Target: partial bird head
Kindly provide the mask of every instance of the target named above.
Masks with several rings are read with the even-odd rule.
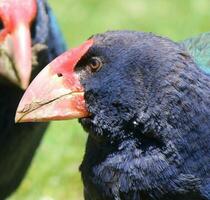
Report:
[[[186,83],[191,78],[193,73],[199,73],[189,55],[176,43],[168,39],[149,33],[130,31],[114,31],[96,35],[92,37],[79,47],[71,49],[57,58],[52,62],[39,74],[28,88],[19,105],[16,116],[16,122],[59,120],[75,118],[81,118],[81,122],[86,129],[93,129],[88,131],[98,135],[107,134],[113,135],[134,127],[146,123],[152,115],[158,118],[161,114],[163,119],[167,120],[169,116],[176,118],[180,108],[179,101],[181,97],[181,91],[180,87],[188,87]]]
[[[26,1],[18,0],[0,0],[0,16],[1,30],[0,34],[1,56],[6,53],[6,55],[12,63],[12,67],[9,65],[5,64],[5,62],[1,61],[0,66],[0,74],[19,85],[24,89],[28,86],[31,74],[32,68],[32,50],[31,33],[30,31],[32,23],[35,19],[37,12],[37,4],[36,0],[24,0]]]

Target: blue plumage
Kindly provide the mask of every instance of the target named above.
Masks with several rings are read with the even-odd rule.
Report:
[[[50,35],[48,40],[51,41],[55,41],[52,43],[50,41],[49,45],[50,50],[51,48],[52,56],[54,59],[55,55],[59,55],[64,52],[65,49],[67,49],[67,47],[62,34],[61,33],[60,29],[58,25],[57,20],[49,6],[47,8],[49,19],[49,27]],[[59,39],[59,40],[57,39],[58,37]]]
[[[54,14],[48,4],[44,3],[47,1],[43,0],[37,0],[38,11],[37,14],[36,19],[34,23],[33,32],[34,37],[33,38],[33,44],[41,43],[42,44],[47,44],[47,45],[49,52],[49,59],[51,60],[65,51],[67,47],[62,34],[58,25],[57,20]]]
[[[208,49],[207,34],[196,39],[192,39],[184,42],[184,46],[162,37],[149,33],[130,31],[115,31],[93,36],[94,44],[78,63],[76,67],[85,91],[85,102],[91,114],[90,117],[80,119],[81,124],[89,134],[84,159],[80,168],[84,185],[85,200],[206,200],[210,200],[209,190],[210,162],[210,76],[199,69],[201,64],[208,68],[208,58],[201,63],[200,58],[207,56]],[[93,57],[102,60],[103,64],[99,71],[91,71],[89,66]]]

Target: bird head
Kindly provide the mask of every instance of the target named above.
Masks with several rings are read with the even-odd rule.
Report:
[[[193,60],[180,45],[168,39],[156,36],[150,33],[146,33],[130,31],[116,31],[95,35],[80,46],[70,50],[58,57],[43,69],[27,89],[18,107],[16,115],[16,122],[60,120],[66,119],[79,118],[82,125],[89,135],[85,157],[80,169],[84,178],[91,165],[92,178],[95,187],[101,186],[107,188],[107,195],[113,186],[110,182],[119,184],[119,191],[131,191],[135,188],[140,191],[145,191],[153,197],[163,196],[172,200],[168,194],[179,194],[188,190],[188,185],[195,184],[195,188],[200,187],[196,174],[208,174],[208,168],[200,168],[209,161],[208,153],[209,145],[209,87],[209,77],[199,71]],[[115,182],[109,172],[116,174]],[[128,180],[129,184],[124,187],[124,180]]]
[[[37,5],[36,0],[24,0],[26,1],[18,0],[0,0],[0,20],[1,24],[0,39],[1,51],[5,50],[1,54],[5,53],[9,58],[12,62],[12,67],[6,66],[8,65],[3,62],[0,63],[0,74],[7,78],[13,82],[17,83],[20,87],[24,89],[28,86],[30,78],[32,67],[32,60],[31,37],[30,28],[32,23],[36,16],[37,10]]]
[[[35,79],[29,87],[23,97],[17,110],[16,117],[16,122],[60,120],[76,118],[80,118],[83,125],[90,132],[96,132],[98,135],[103,134],[115,134],[128,129],[135,128],[136,125],[145,124],[152,115],[159,115],[164,110],[171,114],[170,111],[173,107],[171,101],[165,101],[165,96],[177,96],[175,87],[172,87],[173,81],[177,81],[182,79],[180,73],[174,73],[174,71],[182,72],[181,68],[185,69],[184,60],[189,58],[182,55],[183,50],[175,43],[167,39],[148,33],[129,31],[115,31],[93,36],[79,47],[71,49],[57,58],[46,67],[43,70]]]

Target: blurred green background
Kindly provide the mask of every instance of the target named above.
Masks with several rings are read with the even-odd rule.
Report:
[[[69,46],[73,46],[78,45],[94,33],[103,32],[108,30],[121,29],[131,29],[157,33],[155,34],[166,36],[174,40],[181,40],[199,33],[210,31],[210,0],[131,0],[127,1],[123,0],[74,0],[48,0],[55,13],[59,22],[65,38]],[[53,122],[47,132],[38,151],[33,163],[24,181],[18,191],[8,200],[79,200],[83,199],[82,185],[78,168],[81,162],[84,152],[85,142],[87,135],[76,121],[57,122]]]

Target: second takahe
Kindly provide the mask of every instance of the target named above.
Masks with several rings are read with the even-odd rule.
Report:
[[[89,135],[87,142],[85,156],[80,168],[84,185],[84,195],[86,200],[210,200],[210,76],[208,72],[210,57],[210,38],[208,34],[199,36],[180,43],[176,43],[168,39],[149,33],[130,31],[113,31],[96,35],[77,48],[71,50],[58,57],[41,72],[28,88],[19,105],[16,116],[16,121],[41,121],[80,118],[80,122]]]
[[[20,88],[25,88],[28,86],[30,79],[34,76],[49,62],[65,50],[65,45],[53,14],[46,1],[44,0],[0,0],[0,22],[1,26],[0,37],[0,200],[4,199],[9,195],[17,188],[24,176],[47,127],[47,123],[14,124],[15,112],[19,101],[24,91]]]

